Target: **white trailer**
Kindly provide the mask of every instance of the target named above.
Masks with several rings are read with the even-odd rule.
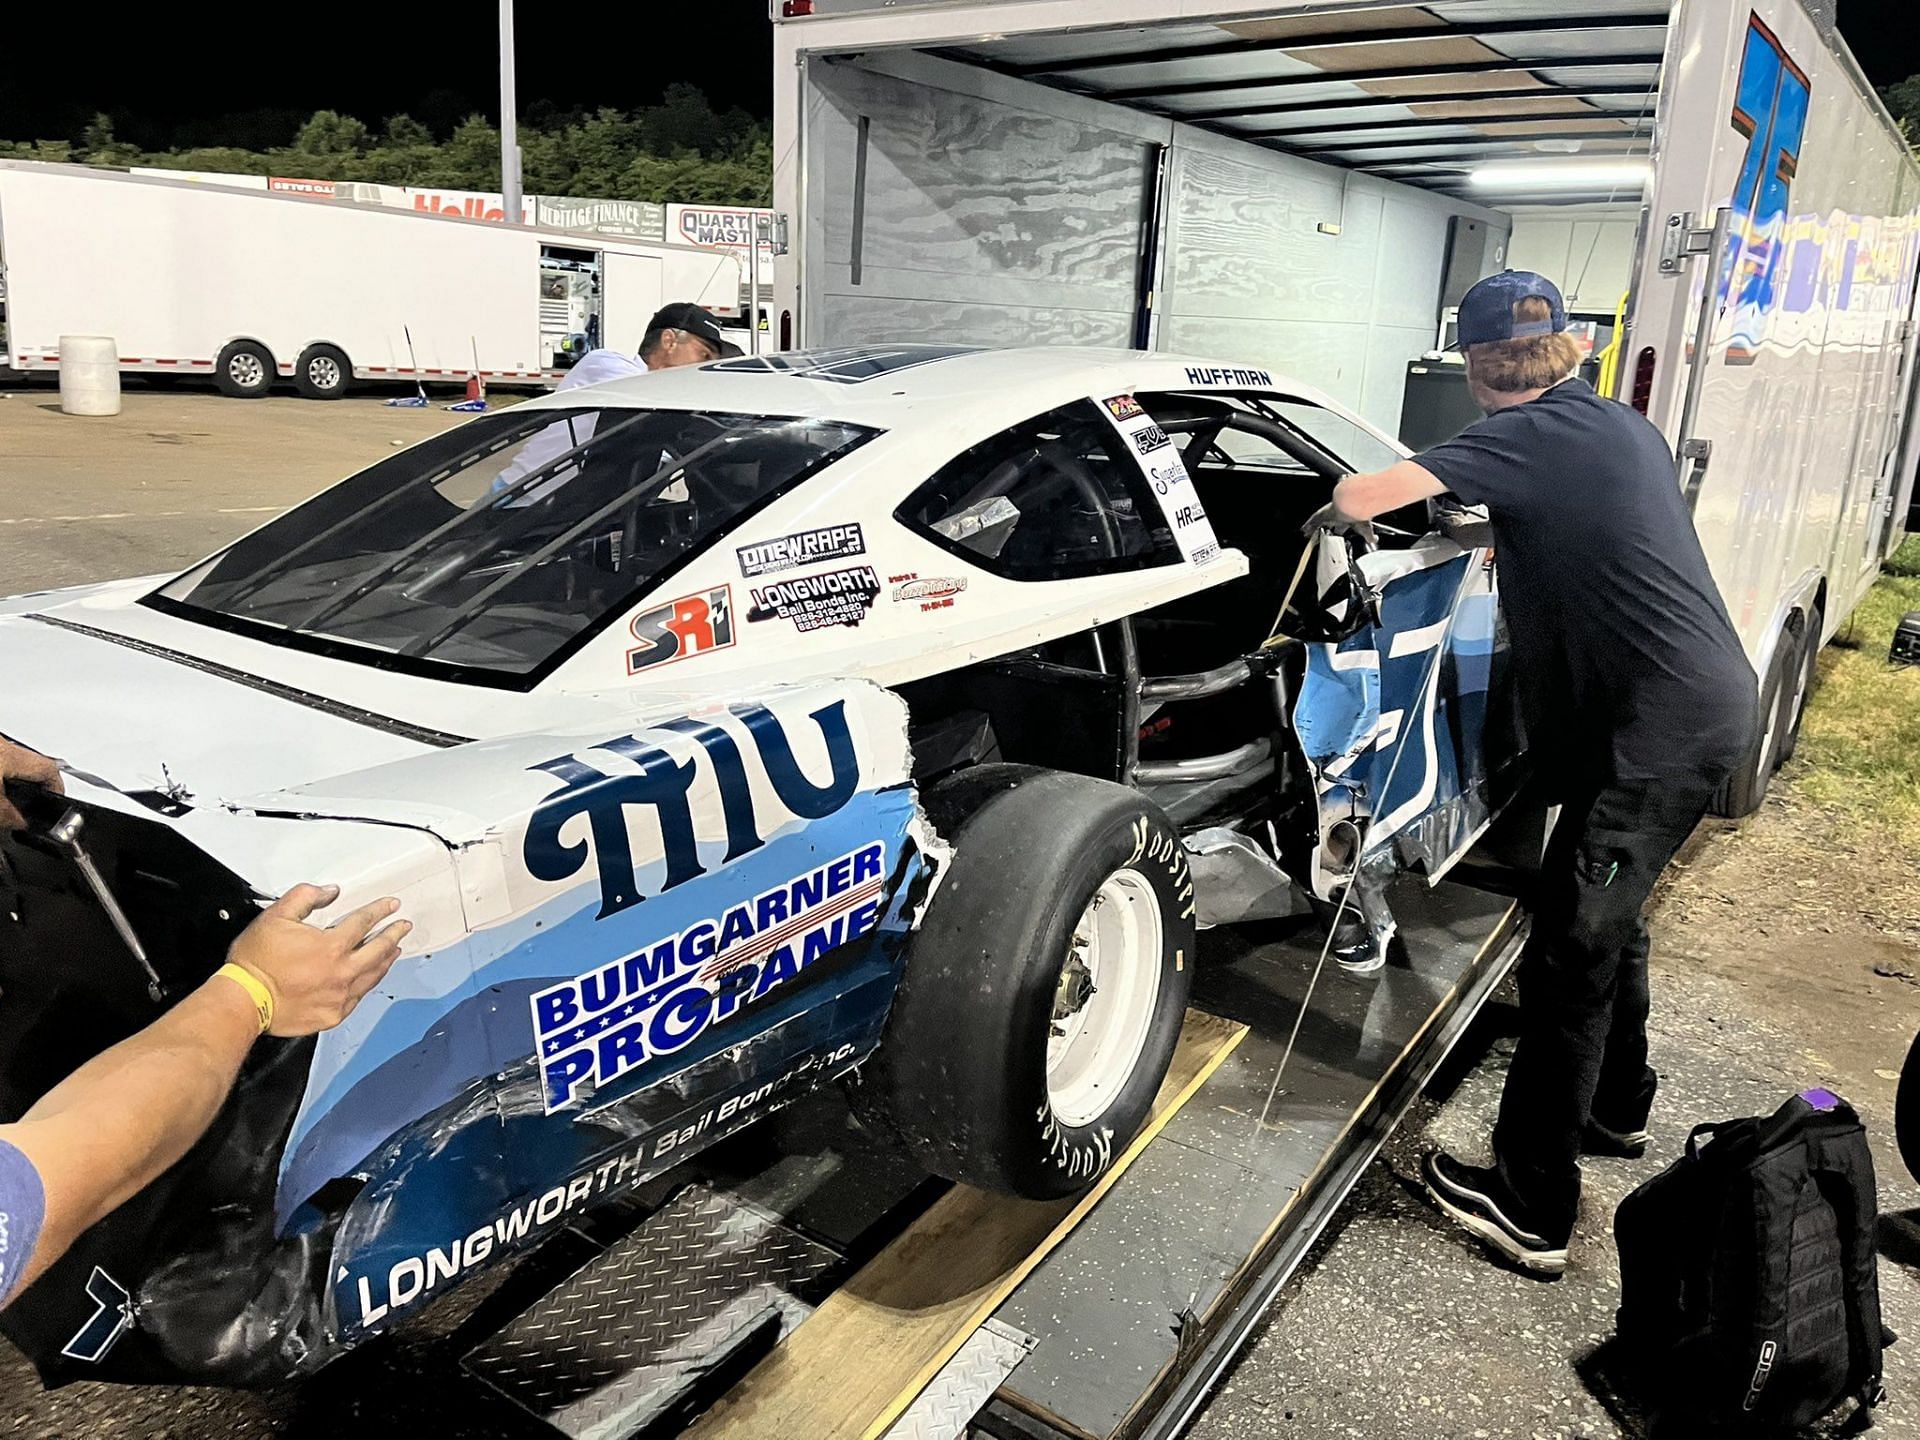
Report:
[[[476,371],[488,382],[555,384],[582,350],[597,344],[637,350],[647,319],[665,302],[693,300],[724,316],[739,309],[740,265],[732,254],[687,246],[651,244],[278,193],[66,166],[0,161],[0,366],[27,371],[54,368],[62,334],[103,334],[117,341],[123,372],[211,375],[228,395],[257,396],[284,378],[312,398],[335,398],[352,381],[464,381]]]
[[[1308,378],[1389,430],[1397,427],[1407,367],[1432,346],[1441,311],[1513,250],[1625,322],[1607,381],[1669,435],[1705,546],[1776,721],[1748,779],[1725,797],[1734,814],[1753,808],[1790,746],[1814,652],[1843,622],[1900,536],[1915,469],[1913,310],[1920,241],[1920,168],[1831,23],[1794,0],[1359,0],[1110,0],[775,0],[776,205],[789,238],[776,289],[785,343],[821,345],[876,338],[1121,344],[1225,354]]]
[[[1216,355],[1308,380],[1390,431],[1415,397],[1431,412],[1445,313],[1473,281],[1510,263],[1547,271],[1614,337],[1599,383],[1660,426],[1773,723],[1724,807],[1748,811],[1791,746],[1813,662],[1897,543],[1916,467],[1914,278],[1920,251],[1920,168],[1836,33],[1830,12],[1790,0],[972,0],[774,0],[776,328],[783,349],[888,341],[1103,344]],[[1250,1025],[1242,1047],[1072,1235],[994,1313],[1030,1344],[978,1420],[986,1434],[1131,1439],[1178,1434],[1515,952],[1496,924],[1525,919],[1488,901],[1538,840],[1482,850],[1423,899],[1460,910],[1403,925],[1406,959],[1363,987],[1322,983],[1313,955],[1205,937],[1196,1003]],[[1580,483],[1572,457],[1547,483]]]

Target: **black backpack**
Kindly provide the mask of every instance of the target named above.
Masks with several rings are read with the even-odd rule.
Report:
[[[1630,1194],[1617,1209],[1614,1225],[1621,1269],[1620,1340],[1655,1418],[1655,1434],[1763,1436],[1789,1434],[1855,1397],[1860,1428],[1872,1424],[1868,1411],[1881,1400],[1882,1349],[1893,1337],[1882,1329],[1875,1251],[1876,1185],[1864,1130],[1852,1108],[1828,1091],[1814,1090],[1792,1098],[1771,1116],[1702,1125],[1692,1131],[1683,1156]]]

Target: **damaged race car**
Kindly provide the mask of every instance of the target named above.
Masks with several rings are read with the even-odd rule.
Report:
[[[1409,869],[1437,879],[1488,822],[1502,776],[1494,581],[1488,552],[1435,531],[1427,507],[1389,517],[1376,538],[1301,533],[1338,476],[1402,452],[1327,398],[1258,370],[1130,352],[902,346],[738,359],[553,395],[478,419],[380,461],[182,573],[0,601],[0,732],[62,758],[69,794],[22,796],[33,827],[0,843],[0,1115],[8,1118],[208,975],[263,900],[306,878],[340,883],[342,909],[395,893],[416,925],[406,956],[342,1027],[313,1039],[261,1042],[215,1127],[182,1164],[90,1232],[0,1319],[48,1380],[264,1383],[311,1371],[476,1274],[823,1083],[856,1075],[855,1098],[935,1174],[1031,1197],[1060,1197],[1092,1184],[1141,1128],[1177,1041],[1203,926],[1342,911],[1330,946],[1351,971],[1376,969],[1392,941],[1385,881]]]

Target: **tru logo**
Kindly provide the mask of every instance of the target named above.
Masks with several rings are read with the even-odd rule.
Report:
[[[716,789],[727,846],[724,861],[731,862],[765,844],[749,781],[746,759],[733,731],[708,720],[681,717],[656,728],[692,738],[700,746],[700,758],[683,759],[641,735],[623,737],[531,767],[557,777],[564,785],[535,810],[523,847],[524,864],[536,878],[560,883],[585,867],[591,849],[601,888],[600,919],[642,901],[628,826],[629,809],[650,809],[659,827],[666,867],[661,892],[707,873],[700,859],[694,795],[703,782]],[[815,711],[808,717],[825,742],[831,773],[824,784],[815,784],[801,769],[782,721],[764,705],[740,705],[730,711],[744,726],[753,750],[782,807],[793,816],[816,820],[839,810],[858,788],[859,767],[843,699]],[[559,839],[563,827],[584,814],[591,839],[567,843]],[[610,769],[593,750],[629,761],[631,770]]]

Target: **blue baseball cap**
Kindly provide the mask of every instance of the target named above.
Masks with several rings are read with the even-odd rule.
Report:
[[[1559,289],[1546,277],[1531,271],[1507,270],[1479,281],[1465,294],[1458,308],[1456,345],[1459,349],[1490,342],[1564,332],[1567,323],[1564,301]],[[1514,305],[1527,298],[1539,298],[1548,304],[1551,316],[1546,321],[1522,322],[1514,320]]]

